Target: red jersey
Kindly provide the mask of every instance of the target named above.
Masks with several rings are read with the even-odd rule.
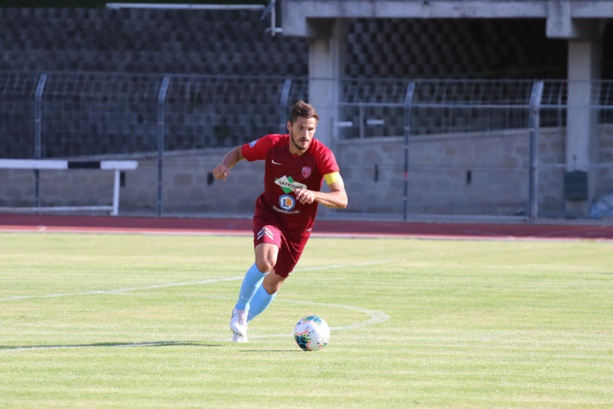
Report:
[[[303,204],[296,200],[293,189],[298,188],[304,188],[314,191],[320,191],[324,175],[340,171],[332,151],[317,139],[313,139],[307,151],[301,155],[293,155],[289,149],[289,134],[270,134],[242,146],[241,151],[244,158],[249,161],[265,160],[264,191],[255,202],[256,212],[264,212],[268,216],[279,221],[279,227],[287,233],[301,234],[308,233],[313,226],[318,206],[316,202],[309,204]]]

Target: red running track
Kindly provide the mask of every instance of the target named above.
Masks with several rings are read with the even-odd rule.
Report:
[[[613,240],[613,224],[588,222],[584,223],[575,222],[566,224],[491,223],[414,222],[318,220],[315,225],[313,236],[360,237],[404,237],[427,238],[468,239],[552,239]],[[251,235],[251,219],[193,218],[170,218],[91,216],[42,215],[20,214],[0,214],[0,231],[25,231],[101,233],[180,234],[216,234]]]

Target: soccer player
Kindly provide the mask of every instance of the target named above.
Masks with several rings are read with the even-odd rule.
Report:
[[[336,209],[346,208],[348,200],[336,160],[331,150],[314,137],[319,119],[316,110],[304,101],[299,101],[292,107],[287,125],[289,134],[270,134],[233,149],[226,153],[221,163],[212,171],[216,179],[226,180],[231,168],[244,158],[248,161],[265,160],[264,191],[256,200],[253,223],[255,262],[247,271],[240,288],[238,300],[232,312],[230,324],[234,342],[247,342],[247,324],[267,308],[298,262],[311,233],[319,204]],[[329,192],[320,191],[324,178],[329,188]]]

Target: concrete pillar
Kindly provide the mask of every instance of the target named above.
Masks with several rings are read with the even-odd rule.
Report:
[[[597,140],[598,136],[596,110],[591,109],[592,99],[592,82],[600,79],[602,55],[602,31],[604,20],[596,19],[581,19],[572,17],[575,3],[565,0],[550,0],[546,3],[547,9],[547,20],[546,29],[548,38],[568,39],[568,75],[566,157],[566,170],[564,183],[566,202],[566,210],[569,215],[584,217],[589,214],[589,206],[595,192],[597,172],[595,170]],[[587,177],[587,190],[583,189],[586,175]]]
[[[340,88],[340,80],[344,75],[344,65],[346,53],[347,22],[343,18],[321,22],[310,22],[308,32],[316,34],[309,39],[309,103],[313,105],[318,112],[320,119],[315,137],[336,152],[338,136],[338,128],[336,124],[338,120],[338,107]],[[325,216],[330,214],[333,210],[320,205],[319,216]],[[341,174],[343,164],[340,162]],[[324,183],[324,191],[328,188]]]
[[[566,172],[586,172],[588,188],[586,200],[567,200],[566,210],[581,217],[589,214],[589,205],[594,196],[596,185],[597,170],[594,166],[597,162],[598,131],[597,124],[597,110],[591,108],[593,101],[593,91],[592,82],[600,79],[602,52],[600,40],[569,40],[568,47],[568,100],[566,150]]]
[[[338,130],[335,124],[338,120],[338,114],[337,110],[339,98],[339,79],[344,76],[344,65],[346,50],[347,22],[343,19],[337,19],[325,23],[328,25],[317,30],[319,35],[309,40],[309,101],[316,109],[320,117],[316,137],[329,147],[334,150]]]

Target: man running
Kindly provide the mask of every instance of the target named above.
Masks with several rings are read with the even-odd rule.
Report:
[[[238,300],[233,310],[230,324],[234,342],[247,342],[247,323],[266,309],[298,262],[311,233],[319,204],[336,209],[346,208],[348,199],[335,157],[331,150],[314,137],[319,119],[316,110],[304,101],[299,101],[292,107],[287,125],[289,134],[270,134],[231,150],[225,155],[221,163],[212,171],[215,178],[225,180],[233,166],[243,159],[250,161],[265,160],[264,191],[256,200],[253,222],[255,262],[247,271],[240,288]],[[320,191],[324,178],[329,188],[329,192]]]

